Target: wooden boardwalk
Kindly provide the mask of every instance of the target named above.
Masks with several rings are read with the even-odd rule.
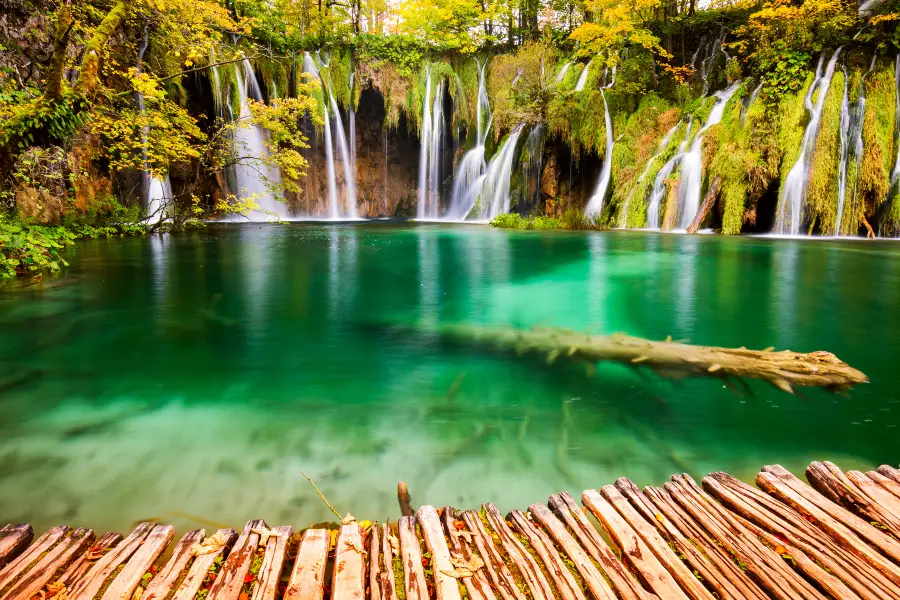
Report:
[[[765,466],[753,487],[721,472],[708,475],[699,485],[688,475],[676,475],[662,487],[639,489],[627,479],[582,494],[583,509],[568,493],[554,494],[546,502],[503,516],[492,503],[477,511],[425,506],[393,525],[346,523],[333,530],[309,529],[295,533],[290,526],[270,528],[263,520],[249,521],[240,533],[226,528],[207,536],[205,530],[190,530],[167,552],[176,531],[169,525],[142,523],[126,537],[113,532],[97,537],[91,530],[57,526],[34,540],[30,525],[8,525],[0,529],[0,600],[323,600],[602,600],[825,599],[900,600],[900,470],[885,465],[872,472],[842,471],[828,462],[811,464],[806,473],[810,486],[779,466]]]

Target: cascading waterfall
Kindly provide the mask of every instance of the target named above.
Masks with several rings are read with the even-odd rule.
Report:
[[[858,99],[856,105],[851,113],[850,124],[851,139],[853,147],[854,157],[854,183],[851,198],[851,214],[856,214],[857,188],[859,177],[859,172],[863,157],[864,146],[863,141],[863,130],[866,102],[865,87],[864,85],[865,79],[875,68],[877,60],[877,55],[873,55],[869,70],[860,79]],[[840,229],[836,232],[840,235]]]
[[[838,177],[838,193],[836,217],[834,235],[840,235],[843,213],[846,199],[847,185],[847,176],[851,128],[851,120],[848,95],[849,87],[849,78],[847,73],[846,66],[843,67],[844,83],[840,116],[840,145]]]
[[[523,164],[525,186],[524,195],[524,202],[527,209],[537,206],[541,197],[542,156],[544,145],[544,126],[540,123],[533,127],[526,140],[525,146],[528,159]]]
[[[231,220],[249,219],[262,221],[288,217],[287,206],[275,198],[272,190],[280,188],[280,170],[264,160],[268,156],[267,133],[262,128],[254,124],[245,125],[252,119],[249,103],[250,93],[256,101],[262,101],[262,94],[249,60],[245,60],[234,65],[240,105],[239,120],[244,124],[234,129],[233,140],[236,155],[246,157],[232,166],[230,170],[235,184],[235,192],[241,197],[254,200],[259,207],[246,216],[234,215]]]
[[[556,82],[559,83],[563,80],[568,70],[573,63],[571,62],[566,62],[561,68],[558,73],[556,77]]]
[[[510,186],[516,146],[523,127],[519,124],[509,135],[498,151],[492,158],[482,179],[476,205],[477,213],[476,218],[480,220],[489,220],[500,214],[508,213],[510,209]]]
[[[647,162],[645,168],[637,179],[635,184],[627,196],[620,213],[620,228],[627,228],[627,216],[631,199],[639,185],[646,177],[653,163],[663,154],[679,124],[677,122],[665,135],[660,142],[655,153]]]
[[[476,63],[479,74],[478,91],[476,102],[476,135],[475,146],[464,155],[458,165],[454,177],[450,204],[445,216],[449,219],[456,220],[464,220],[472,209],[482,186],[487,165],[485,161],[485,146],[492,118],[489,99],[486,91],[485,74],[487,63],[481,64],[476,57]]]
[[[726,89],[715,94],[717,100],[710,112],[705,123],[694,138],[689,150],[684,156],[681,162],[681,181],[679,188],[678,200],[681,218],[679,225],[680,229],[687,229],[699,209],[702,183],[702,151],[703,135],[708,129],[721,121],[727,103],[737,90],[740,84],[739,80]]]
[[[356,126],[354,102],[355,94],[355,73],[352,68],[349,77],[350,100],[348,108],[349,134],[349,146],[351,171],[354,176],[354,185],[355,183],[355,177],[357,172],[356,167],[356,155],[357,151],[356,138]]]
[[[665,183],[667,179],[684,155],[684,151],[690,138],[692,127],[693,117],[689,116],[684,139],[679,145],[674,155],[664,165],[657,174],[651,193],[650,202],[648,206],[647,219],[647,225],[648,229],[660,229],[659,210],[660,204],[668,189]]]
[[[320,80],[323,97],[323,122],[326,156],[326,170],[328,181],[329,218],[334,219],[344,218],[351,219],[358,219],[356,188],[355,153],[355,119],[350,108],[354,153],[352,158],[340,113],[333,91],[326,80],[321,74],[321,69],[330,66],[322,61],[317,51],[318,66],[307,51],[304,56],[303,71],[317,76]],[[340,152],[344,178],[344,190],[345,210],[341,211],[335,167],[335,144]]]
[[[349,149],[340,113],[333,91],[329,88],[328,92],[332,109],[334,132],[334,137],[337,141],[344,173],[344,185],[346,209],[344,214],[347,218],[354,219],[358,218],[356,196],[356,180],[355,171],[351,162]]]
[[[601,213],[611,176],[611,165],[613,157],[614,141],[611,118],[603,89],[600,90],[604,105],[604,113],[606,133],[606,153],[602,167],[597,187],[590,199],[585,210],[585,216],[597,216]]]
[[[327,103],[323,100],[322,106],[323,112],[323,125],[326,157],[326,165],[328,198],[329,218],[337,220],[340,216],[336,177],[334,166],[334,153],[330,122]],[[323,99],[325,90],[324,82],[319,74],[319,69],[309,53],[305,52],[303,67],[303,72],[313,75],[319,78],[322,85]]]
[[[589,71],[593,61],[592,58],[585,66],[581,72],[578,79],[575,87],[575,91],[581,92],[585,86]]]
[[[824,103],[841,49],[839,47],[834,53],[823,73],[824,54],[819,60],[814,81],[805,97],[805,105],[810,117],[802,142],[798,158],[785,180],[782,189],[774,232],[782,235],[786,234],[797,235],[800,229],[804,201],[806,194],[810,160],[814,149]],[[818,94],[814,105],[812,98],[817,90]]]
[[[440,159],[443,123],[443,108],[444,80],[437,83],[433,100],[431,94],[432,83],[430,67],[426,65],[426,93],[423,105],[421,144],[418,189],[417,219],[435,219],[439,217],[440,194]]]

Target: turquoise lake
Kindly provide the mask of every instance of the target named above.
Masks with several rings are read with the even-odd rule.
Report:
[[[627,476],[640,485],[661,484],[673,473],[724,470],[751,482],[762,465],[778,462],[800,474],[811,460],[833,460],[846,470],[899,461],[900,245],[888,242],[687,236],[639,232],[520,232],[473,225],[371,223],[212,225],[203,232],[82,242],[71,248],[70,268],[40,285],[0,287],[0,522],[31,522],[37,530],[62,523],[123,531],[139,519],[156,518],[181,526],[241,525],[250,518],[303,527],[332,517],[301,472],[308,474],[339,511],[374,520],[397,517],[396,482],[406,480],[415,503],[466,507],[493,500],[501,509],[524,508],[561,489],[576,493]],[[794,397],[760,383],[750,383],[752,395],[738,396],[715,380],[666,381],[642,370],[602,364],[593,374],[580,365],[444,343],[428,332],[436,326],[453,323],[559,327],[725,346],[830,351],[868,375],[871,380],[843,397],[816,389]]]

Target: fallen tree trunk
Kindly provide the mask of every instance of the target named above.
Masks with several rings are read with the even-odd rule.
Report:
[[[685,344],[671,341],[653,341],[621,334],[605,336],[592,335],[559,328],[518,329],[510,327],[486,327],[462,325],[442,326],[432,331],[445,339],[465,343],[473,343],[523,354],[530,353],[544,356],[549,363],[561,358],[593,364],[602,361],[611,361],[633,366],[647,367],[664,376],[676,378],[694,376],[721,378],[727,382],[732,378],[744,378],[764,380],[784,391],[793,393],[795,387],[820,387],[833,391],[843,391],[868,380],[865,374],[851,367],[829,352],[821,351],[806,353],[785,351],[736,349]]]
[[[685,231],[691,234],[696,233],[700,228],[716,201],[719,195],[722,181],[721,176],[716,176],[713,180],[705,197],[694,218]]]

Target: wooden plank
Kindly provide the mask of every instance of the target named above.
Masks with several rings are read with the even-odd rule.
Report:
[[[900,484],[900,470],[892,466],[888,465],[881,465],[877,470],[877,472],[886,477],[899,484]]]
[[[700,489],[688,475],[676,475],[664,486],[670,494],[693,518],[705,528],[731,553],[739,559],[756,582],[766,589],[774,597],[789,600],[800,598],[807,600],[824,600],[824,596],[789,567],[781,556],[763,544],[751,534],[725,510]]]
[[[0,572],[0,590],[4,590],[12,582],[21,575],[36,561],[40,558],[41,554],[48,551],[62,539],[67,534],[72,530],[68,527],[64,526],[59,526],[51,529],[37,539],[38,540],[16,558],[8,563]]]
[[[516,537],[494,504],[484,504],[483,509],[486,517],[491,527],[498,536],[503,547],[531,591],[532,597],[538,600],[552,600],[556,597],[554,590],[540,566]]]
[[[266,543],[263,561],[252,588],[251,600],[275,600],[284,565],[289,539],[293,531],[290,526],[279,526],[270,530]]]
[[[616,488],[645,521],[652,524],[662,538],[684,557],[688,564],[703,580],[708,587],[724,600],[737,600],[753,596],[740,591],[740,586],[729,580],[729,572],[720,570],[715,562],[701,551],[701,546],[695,542],[669,519],[663,513],[649,498],[641,494],[636,485],[626,478],[621,478],[614,483]]]
[[[233,545],[238,537],[237,531],[228,528],[218,530],[211,538],[203,539],[203,547],[195,547],[191,549],[191,553],[196,556],[191,565],[186,575],[173,594],[170,600],[193,600],[208,575],[216,560],[223,556]]]
[[[429,596],[422,563],[422,555],[420,543],[416,533],[415,526],[416,522],[414,517],[401,517],[398,522],[398,528],[401,557],[404,569],[404,587],[407,600],[428,600]]]
[[[877,471],[869,471],[865,474],[881,487],[892,494],[897,500],[900,500],[900,483],[888,477]]]
[[[424,505],[416,512],[416,517],[421,529],[425,544],[431,554],[432,570],[436,591],[437,600],[462,600],[457,579],[448,574],[457,568],[451,563],[449,548],[442,530],[439,517],[435,508],[429,505]]]
[[[372,526],[369,538],[369,576],[370,596],[371,600],[397,600],[393,567],[393,559],[394,551],[390,542],[391,533],[389,527],[385,524],[380,525],[376,523]]]
[[[557,519],[546,506],[535,504],[529,507],[529,512],[543,527],[555,541],[560,548],[563,555],[568,557],[581,577],[585,585],[596,600],[616,600],[616,595],[604,576],[597,568],[588,555],[566,529],[564,524]]]
[[[801,482],[789,472],[779,466],[767,466],[756,478],[757,486],[790,506],[804,518],[829,535],[843,548],[864,560],[895,584],[900,585],[900,568],[882,556],[872,546],[887,553],[898,553],[891,538],[881,533],[871,525],[845,509],[825,498]]]
[[[140,523],[130,535],[108,552],[98,559],[80,579],[68,588],[67,592],[69,600],[93,600],[109,577],[114,573],[118,566],[126,562],[134,552],[138,549],[154,527],[153,523]]]
[[[462,516],[464,521],[473,535],[472,539],[485,565],[484,569],[493,585],[493,589],[505,600],[526,600],[525,594],[519,588],[513,575],[507,566],[503,556],[484,526],[479,515],[472,511],[465,511]]]
[[[851,512],[862,517],[868,521],[878,523],[893,532],[900,532],[900,520],[884,507],[880,505],[861,490],[835,465],[829,462],[812,462],[806,470],[806,478],[814,488],[831,501],[842,506]]]
[[[107,532],[89,548],[67,567],[57,581],[64,586],[71,587],[83,577],[101,557],[123,540],[123,536],[115,532]]]
[[[543,563],[546,570],[560,596],[561,600],[587,600],[580,586],[557,550],[551,539],[542,530],[537,527],[520,511],[512,511],[509,517],[517,531],[526,538]]]
[[[164,567],[153,577],[141,596],[141,600],[165,600],[178,583],[179,579],[195,556],[192,551],[195,544],[199,544],[205,537],[205,530],[189,530],[176,545],[171,556]]]
[[[26,549],[33,538],[33,530],[30,524],[18,524],[16,525],[7,525],[0,529],[0,568],[2,568]]]
[[[57,544],[39,560],[2,595],[3,600],[27,600],[33,595],[38,593],[59,571],[69,565],[75,558],[89,547],[95,539],[92,531],[88,529],[78,529]]]
[[[332,600],[363,600],[365,593],[365,553],[361,531],[357,522],[341,526],[337,537],[335,553],[332,586]]]
[[[882,511],[890,515],[891,520],[884,524],[889,527],[895,538],[900,534],[900,530],[895,525],[900,522],[900,498],[895,497],[891,492],[874,481],[867,475],[858,471],[851,470],[846,473],[846,478],[855,485],[857,490],[878,507]],[[874,475],[890,483],[894,483],[876,472]]]
[[[756,600],[765,600],[769,598],[744,571],[738,567],[730,553],[719,544],[715,537],[709,534],[704,528],[694,521],[688,513],[663,489],[649,487],[644,489],[643,494],[667,520],[673,523],[684,535],[701,549],[703,553],[715,567],[738,591],[738,598],[752,598]]]
[[[330,543],[330,535],[327,530],[319,529],[309,529],[304,532],[283,600],[321,600],[324,596],[324,589],[325,573]]]
[[[845,552],[828,536],[814,527],[786,506],[780,504],[771,497],[725,473],[714,473],[704,478],[702,485],[707,491],[731,511],[768,532],[777,540],[796,547],[835,574],[860,597],[869,600],[885,598],[900,600],[900,589],[893,585],[868,565],[852,554]]]
[[[441,517],[452,556],[458,556],[465,560],[471,560],[473,556],[477,556],[484,562],[470,541],[474,534],[467,529],[467,525],[457,514],[454,508],[444,507]],[[473,577],[466,577],[461,579],[471,600],[496,600],[486,568],[475,570]]]
[[[131,600],[132,596],[140,583],[141,579],[159,557],[163,553],[174,536],[175,527],[167,525],[157,525],[150,532],[139,547],[129,559],[122,571],[118,574],[102,596],[101,600]]]
[[[224,563],[221,571],[213,584],[210,588],[207,596],[208,600],[238,600],[252,561],[256,553],[262,531],[268,531],[268,525],[263,520],[252,520],[247,522],[241,534]]]
[[[654,527],[645,521],[618,490],[615,486],[608,485],[601,488],[600,492],[589,490],[582,493],[582,502],[604,525],[616,538],[621,538],[618,542],[630,560],[633,568],[640,569],[641,574],[657,571],[659,580],[654,581],[647,578],[646,583],[662,598],[673,598],[688,597],[694,600],[714,600],[713,596],[700,582],[662,538]],[[625,545],[629,547],[626,552]]]
[[[568,493],[563,493],[551,495],[548,501],[549,508],[555,512],[569,528],[594,560],[599,564],[623,600],[637,600],[657,597],[643,589],[640,584],[632,574],[628,572],[599,533],[586,518],[580,508]]]

